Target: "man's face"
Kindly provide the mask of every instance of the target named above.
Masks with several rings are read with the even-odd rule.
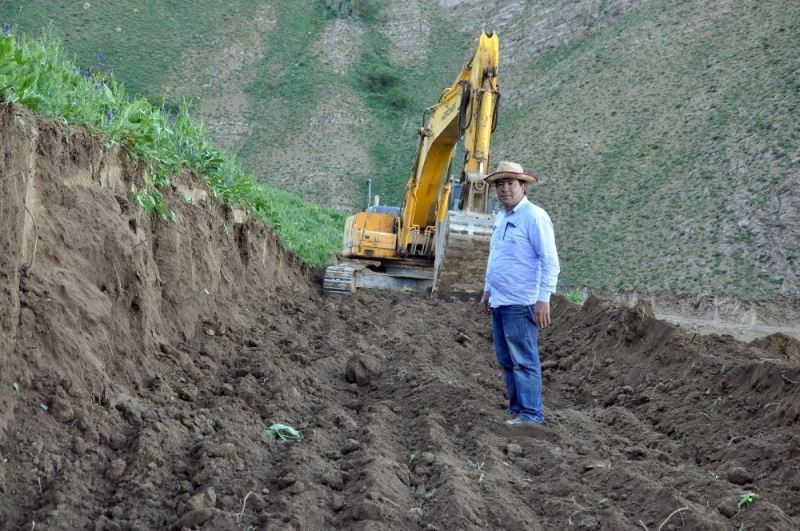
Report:
[[[506,208],[507,209],[513,209],[521,200],[525,194],[525,187],[519,180],[512,178],[501,178],[496,181],[496,191],[497,197]]]

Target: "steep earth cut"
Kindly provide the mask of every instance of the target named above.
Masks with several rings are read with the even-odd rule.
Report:
[[[131,189],[142,181],[138,168],[101,139],[7,108],[0,110],[0,297],[0,529],[638,529],[797,529],[800,525],[800,364],[792,338],[774,338],[750,345],[723,336],[694,334],[654,318],[645,304],[629,309],[592,296],[581,308],[561,299],[554,300],[554,325],[542,334],[546,426],[510,430],[504,426],[504,386],[492,356],[489,321],[471,302],[437,300],[404,293],[361,292],[348,299],[321,295],[318,274],[305,270],[265,227],[205,198],[205,187],[192,174],[181,175],[167,195],[179,223],[149,219],[134,206]],[[301,431],[303,440],[282,442],[268,438],[264,429],[280,421]]]

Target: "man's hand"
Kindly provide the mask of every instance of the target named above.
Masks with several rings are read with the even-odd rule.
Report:
[[[489,303],[490,294],[488,291],[484,291],[481,299],[480,304],[482,307],[486,312],[490,312],[491,310]]]
[[[551,324],[550,311],[550,306],[548,302],[539,301],[535,303],[534,314],[534,318],[537,325],[541,329],[545,328]]]

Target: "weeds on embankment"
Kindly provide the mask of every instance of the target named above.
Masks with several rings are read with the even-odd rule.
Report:
[[[170,184],[171,176],[189,167],[205,178],[214,199],[243,207],[277,231],[289,249],[311,265],[324,265],[339,247],[344,216],[330,209],[309,203],[292,194],[263,186],[243,171],[235,160],[214,147],[203,124],[190,115],[190,103],[186,101],[176,108],[155,105],[146,99],[129,96],[123,84],[115,79],[112,72],[101,68],[82,71],[67,56],[60,41],[49,30],[37,38],[15,35],[9,24],[4,24],[0,47],[0,98],[5,103],[18,103],[37,113],[54,118],[66,124],[80,125],[107,138],[111,142],[124,146],[132,159],[145,164],[144,185],[135,191],[134,199],[147,214],[175,221],[176,216],[165,201],[161,191]]]

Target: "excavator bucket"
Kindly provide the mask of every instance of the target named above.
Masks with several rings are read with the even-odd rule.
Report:
[[[469,294],[482,293],[484,287],[485,273],[494,221],[494,216],[490,214],[450,210],[444,220],[438,224],[437,231],[433,286],[433,294]]]

